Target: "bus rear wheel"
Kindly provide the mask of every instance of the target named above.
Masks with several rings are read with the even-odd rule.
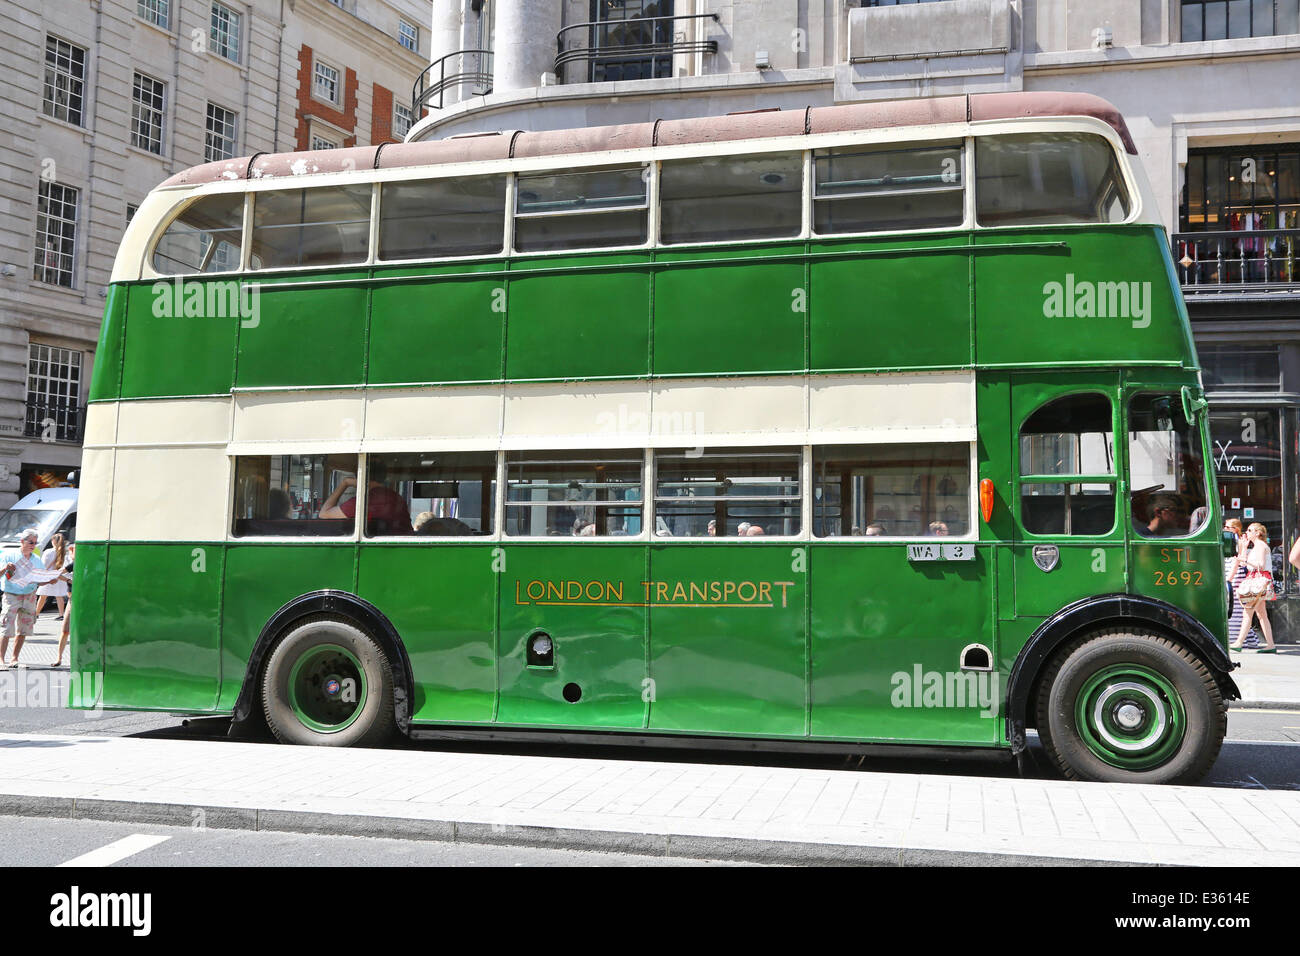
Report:
[[[263,707],[268,725],[279,742],[331,746],[379,746],[389,739],[395,727],[391,663],[377,643],[366,633],[351,623],[327,616],[315,616],[298,622],[279,640],[267,663],[262,687]]]
[[[1217,759],[1227,729],[1227,707],[1214,675],[1197,655],[1160,634],[1139,630],[1117,629],[1094,634],[1066,647],[1054,659],[1041,679],[1036,726],[1045,750],[1067,778],[1092,781],[1191,784],[1204,776]]]

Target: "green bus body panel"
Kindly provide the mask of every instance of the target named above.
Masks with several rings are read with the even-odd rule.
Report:
[[[696,545],[656,545],[651,547],[651,581],[655,582],[651,611],[650,676],[654,682],[650,729],[658,731],[684,731],[772,736],[804,736],[807,706],[806,572],[792,570],[802,546],[752,543],[724,548],[725,557],[715,547]],[[690,583],[734,583],[738,589],[732,607],[693,605]],[[759,594],[746,606],[741,584],[769,584],[770,601],[764,602]]]
[[[263,290],[260,294],[260,315],[255,322],[247,320],[240,322],[236,386],[243,388],[274,386],[314,386],[362,382],[365,356],[369,293],[365,287],[341,286],[312,289],[310,296],[290,288]]]
[[[102,675],[104,666],[105,634],[105,606],[104,599],[107,576],[108,545],[102,543],[78,542],[73,583],[76,600],[72,602],[69,635],[69,658],[70,672],[76,679],[69,682],[69,707],[90,709],[100,702],[99,693],[102,688],[102,676],[96,678],[89,675]]]
[[[133,287],[123,284],[113,284],[108,287],[104,318],[100,331],[95,354],[93,373],[88,394],[89,401],[114,400],[120,397],[122,385],[123,341],[128,303]]]
[[[909,562],[903,545],[824,545],[812,549],[811,647],[812,651],[812,730],[813,736],[958,743],[993,743],[997,737],[1004,683],[998,673],[961,671],[961,653],[969,643],[984,643],[996,661],[991,595],[994,571],[991,547],[977,546],[975,561]]]
[[[151,283],[130,286],[126,318],[121,390],[121,398],[199,395],[228,393],[233,385],[239,316],[174,316],[176,300],[185,300],[173,282],[159,282],[156,293]],[[204,295],[209,281],[198,280],[186,283],[184,289],[195,289]]]
[[[981,365],[1049,365],[1061,363],[1125,364],[1179,361],[1194,365],[1177,287],[1164,280],[1169,253],[1163,230],[1153,226],[1136,227],[1050,228],[976,233],[975,245],[1045,244],[1019,253],[1003,251],[976,254],[975,269],[977,360]]]
[[[512,271],[509,284],[509,303],[506,339],[506,379],[617,377],[621,378],[644,377],[648,372],[650,326],[647,316],[650,280],[644,268],[622,271],[575,273],[560,277],[550,274],[528,275],[526,271]]]
[[[352,592],[356,588],[355,544],[290,545],[258,544],[227,546],[224,565],[224,588],[222,605],[221,690],[218,710],[232,711],[241,689],[250,654],[263,628],[280,608],[299,595],[320,589],[337,589]]]
[[[121,398],[214,394],[238,387],[378,384],[706,375],[1026,365],[1165,363],[1195,367],[1195,357],[1164,233],[1154,226],[1061,226],[856,239],[766,243],[614,254],[591,253],[402,267],[389,266],[247,276],[240,280],[261,290],[254,318],[170,317],[192,293],[231,279],[207,278],[114,286],[110,295],[92,399],[117,398],[115,335],[123,340]],[[1110,306],[1137,289],[1133,317],[1048,316],[1051,282],[1073,293],[1076,307],[1086,285]]]
[[[368,545],[360,549],[358,595],[384,611],[402,639],[416,683],[412,705],[412,720],[468,723],[491,722],[496,698],[495,601],[500,575],[494,571],[492,550],[478,544],[430,546]]]
[[[714,248],[701,253],[660,253],[660,260],[687,262],[696,259],[734,259],[733,263],[665,267],[656,274],[654,289],[654,373],[664,375],[708,375],[740,372],[799,371],[806,368],[805,346],[808,309],[805,264],[800,261],[771,263],[760,261],[764,255],[803,254],[803,245],[723,252]]]
[[[504,283],[499,279],[434,279],[427,282],[397,282],[375,285],[372,295],[370,332],[368,346],[367,381],[373,384],[408,383],[439,381],[496,381],[502,378],[505,310]]]
[[[810,268],[812,299],[809,312],[811,369],[815,370],[888,367],[959,367],[973,364],[970,267],[972,258],[965,235],[939,238],[890,242],[812,243],[812,253],[835,253],[836,258],[813,259]],[[840,256],[853,250],[873,254],[862,257]],[[883,255],[878,254],[892,248],[898,251]],[[930,250],[953,248],[951,253]]]
[[[1131,548],[1132,573],[1131,591],[1176,605],[1191,613],[1215,635],[1227,635],[1227,620],[1226,589],[1223,574],[1223,564],[1217,530],[1221,525],[1212,521],[1210,525],[1211,536],[1197,535],[1201,540],[1166,539],[1155,541],[1133,541]],[[1169,584],[1170,575],[1174,575],[1174,584]]]
[[[647,610],[638,603],[646,568],[644,546],[520,545],[503,548],[506,571],[500,594],[500,625],[498,645],[500,699],[497,720],[503,723],[602,728],[643,728],[648,704],[643,698],[646,663]],[[554,667],[528,666],[526,653],[528,639],[540,631],[551,636],[554,648]],[[564,689],[575,683],[582,693],[576,703],[565,700]],[[531,582],[542,582],[541,597],[530,597]],[[491,555],[485,551],[480,560],[491,563]]]
[[[216,708],[220,682],[222,547],[195,549],[188,545],[114,544],[111,552],[112,574],[108,576],[105,610],[104,694],[117,707],[209,712]]]

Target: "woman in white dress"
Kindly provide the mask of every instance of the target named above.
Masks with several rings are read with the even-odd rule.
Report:
[[[59,615],[55,620],[62,620],[65,613],[65,607],[69,593],[68,583],[65,579],[59,578],[38,588],[37,593],[39,597],[35,613],[40,614],[46,599],[53,596],[58,603]],[[49,546],[41,556],[47,569],[63,569],[69,560],[66,538],[61,534],[55,534],[52,538]]]

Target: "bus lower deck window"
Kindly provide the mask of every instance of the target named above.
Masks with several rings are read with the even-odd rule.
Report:
[[[970,445],[959,443],[930,443],[922,444],[821,446],[814,449],[813,533],[819,537],[861,536],[912,537],[966,535],[971,529],[971,479]]]
[[[643,521],[642,484],[643,453],[638,450],[603,451],[509,452],[506,457],[505,533],[512,536],[585,537],[624,536],[641,534]]]
[[[796,535],[800,530],[800,451],[796,448],[724,448],[698,453],[694,450],[664,450],[656,453],[657,482],[655,491],[656,537],[750,537]]]

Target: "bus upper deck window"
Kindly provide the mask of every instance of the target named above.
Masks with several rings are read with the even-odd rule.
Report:
[[[505,176],[459,177],[426,181],[386,183],[381,187],[380,208],[379,259],[394,260],[501,253],[504,241]]]
[[[963,196],[964,184],[963,151],[960,143],[917,146],[839,147],[815,152],[814,230],[820,234],[922,229],[960,226],[964,220]]]
[[[1115,460],[1112,399],[1101,393],[1082,393],[1056,398],[1039,407],[1022,424],[1019,435],[1019,473],[1022,477],[1020,506],[1022,524],[1028,533],[1046,535],[1104,535],[1115,529]],[[1099,476],[1106,480],[1081,481],[1077,479]]]
[[[656,453],[656,535],[660,537],[757,537],[800,533],[800,451],[796,448],[723,448],[708,450],[701,454],[696,450],[663,450]]]
[[[992,226],[1067,223],[1108,223],[1125,221],[1132,206],[1116,154],[1109,142],[1095,134],[1062,132],[987,136],[976,138],[976,203],[978,224]]]
[[[372,189],[370,183],[354,185],[260,192],[254,195],[252,245],[256,261],[264,269],[302,266],[313,266],[363,262],[367,259]]]
[[[662,163],[660,185],[661,239],[665,244],[696,242],[792,237],[800,235],[802,224],[803,155],[799,152],[768,155],[708,157]]]
[[[1134,396],[1129,407],[1129,463],[1133,526],[1139,536],[1153,538],[1180,537],[1195,533],[1207,524],[1206,475],[1199,430],[1187,421],[1179,394],[1145,394]]]
[[[643,245],[647,241],[648,209],[646,166],[538,175],[520,175],[517,180],[514,247],[521,252],[615,246]]]
[[[244,197],[244,193],[226,193],[202,197],[186,206],[167,228],[155,246],[152,256],[152,267],[157,273],[167,275],[198,273],[216,273],[236,271],[240,267]]]

